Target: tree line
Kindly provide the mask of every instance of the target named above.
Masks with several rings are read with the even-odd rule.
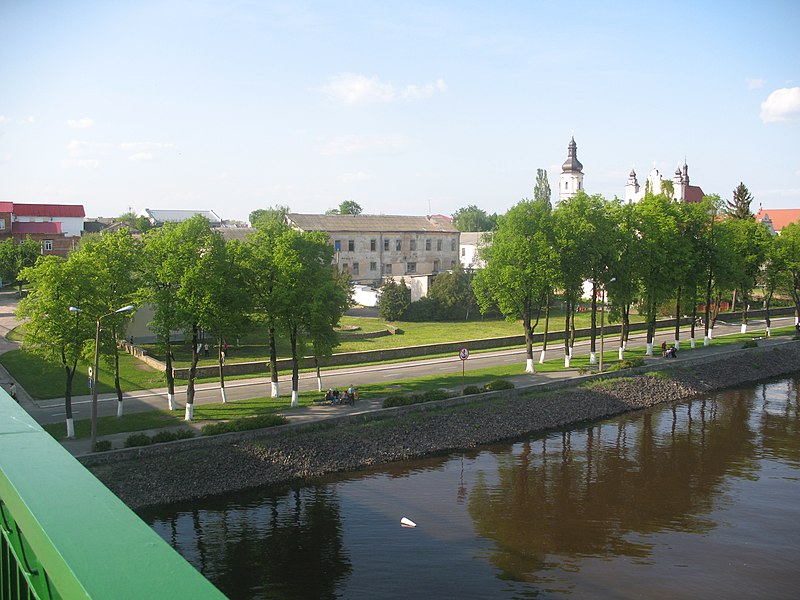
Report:
[[[217,342],[221,401],[226,402],[224,372],[226,340],[235,339],[255,323],[266,326],[272,397],[279,396],[276,337],[284,334],[289,341],[292,358],[292,406],[298,405],[299,359],[308,347],[316,357],[330,355],[337,341],[334,329],[350,302],[350,282],[347,275],[338,273],[332,263],[333,251],[324,233],[296,231],[284,223],[285,207],[260,212],[254,232],[243,241],[228,241],[201,216],[149,230],[139,238],[126,230],[85,236],[69,257],[43,256],[19,273],[30,285],[29,294],[20,301],[18,315],[26,320],[22,348],[62,368],[65,375],[66,414],[68,435],[75,435],[72,423],[72,384],[79,360],[93,356],[96,320],[102,318],[100,352],[106,365],[113,370],[118,402],[122,402],[119,374],[118,339],[123,338],[128,314],[114,312],[125,304],[150,305],[154,313],[150,326],[164,350],[169,409],[175,410],[175,387],[172,348],[176,333],[183,332],[191,347],[185,419],[192,420],[197,366],[203,347],[202,332]]]

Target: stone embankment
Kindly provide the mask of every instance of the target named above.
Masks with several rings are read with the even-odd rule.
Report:
[[[391,418],[366,418],[359,424],[319,426],[315,429],[290,429],[278,434],[270,434],[200,447],[174,445],[167,451],[121,461],[109,461],[89,468],[126,503],[134,508],[183,501],[266,485],[310,478],[332,472],[354,470],[383,463],[419,457],[432,453],[471,447],[640,409],[664,402],[684,400],[711,391],[800,371],[800,343],[788,343],[767,348],[755,348],[719,356],[714,360],[691,365],[681,364],[665,371],[594,381],[579,386],[548,391],[539,389],[509,399],[498,392],[492,398],[459,405],[424,406],[424,410],[401,413]]]

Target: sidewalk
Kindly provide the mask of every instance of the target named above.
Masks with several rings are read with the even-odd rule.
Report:
[[[317,405],[287,409],[280,413],[288,419],[290,424],[317,422],[349,414],[362,414],[382,410],[383,398],[360,399],[355,406],[343,406]],[[654,356],[645,358],[646,365],[668,367],[683,364],[687,364],[708,358],[736,352],[741,349],[739,344],[704,347],[701,340],[694,350],[688,348],[688,341],[683,344],[677,358],[661,358],[659,348],[654,349]],[[554,384],[563,385],[567,380],[576,383],[582,380],[590,379],[601,375],[595,371],[588,371],[584,368],[571,368],[563,370],[513,376],[504,378],[513,382],[516,388],[527,388],[544,387]],[[159,432],[180,429],[192,429],[198,437],[203,423],[191,422],[174,427],[136,432],[126,432],[103,436],[99,439],[110,441],[114,449],[125,447],[125,440],[134,433],[144,433],[151,436]],[[90,441],[87,437],[78,439],[62,440],[62,446],[75,456],[90,454]],[[764,347],[788,342],[789,337],[759,338],[759,346]],[[577,354],[588,355],[588,343],[585,343],[586,350]],[[717,333],[715,329],[715,337],[722,337],[726,334]],[[576,345],[576,349],[583,350],[584,344]],[[461,389],[450,389],[451,392],[459,393]],[[738,333],[738,325],[735,325],[736,331],[728,333]],[[159,394],[159,390],[154,390],[150,393]]]

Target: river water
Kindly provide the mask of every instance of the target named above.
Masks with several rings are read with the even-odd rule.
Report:
[[[300,486],[265,489],[186,505],[173,505],[143,512],[144,519],[230,598],[567,598],[798,598],[800,588],[800,376],[737,389],[522,440],[326,478]],[[402,528],[399,520],[405,516],[416,522],[417,528]]]

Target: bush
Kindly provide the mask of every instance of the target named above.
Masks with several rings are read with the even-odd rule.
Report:
[[[466,386],[463,391],[464,396],[465,395],[472,395],[481,393],[481,389],[477,386],[471,385],[470,386]]]
[[[195,431],[190,429],[180,429],[174,431],[175,439],[178,440],[186,439],[190,439],[195,437]]]
[[[415,403],[413,398],[403,394],[395,393],[386,397],[382,405],[383,408],[389,408],[393,407],[409,405]]]
[[[484,387],[484,391],[494,391],[512,389],[515,387],[513,383],[507,380],[501,379],[497,379],[487,383]]]
[[[288,422],[286,418],[280,415],[269,414],[204,425],[201,430],[202,435],[206,436],[232,432],[243,431],[272,427],[284,424]]]
[[[619,370],[633,368],[643,366],[645,363],[644,359],[640,358],[634,358],[632,359],[625,359],[617,364],[612,366],[607,370]]]
[[[758,347],[758,344],[756,340],[748,340],[743,343],[742,347],[743,349],[750,348]]]
[[[403,320],[414,322],[422,322],[439,321],[442,310],[440,304],[436,301],[428,297],[423,297],[416,301],[410,303],[403,316]]]
[[[139,433],[128,436],[125,442],[125,447],[135,447],[144,446],[152,444],[152,439],[146,434],[142,433]]]
[[[423,399],[422,402],[427,402],[443,400],[451,397],[451,394],[447,390],[441,389],[436,389],[427,391],[422,395]]]
[[[103,452],[108,451],[112,449],[112,443],[108,440],[99,440],[101,441],[96,441],[93,452]]]

